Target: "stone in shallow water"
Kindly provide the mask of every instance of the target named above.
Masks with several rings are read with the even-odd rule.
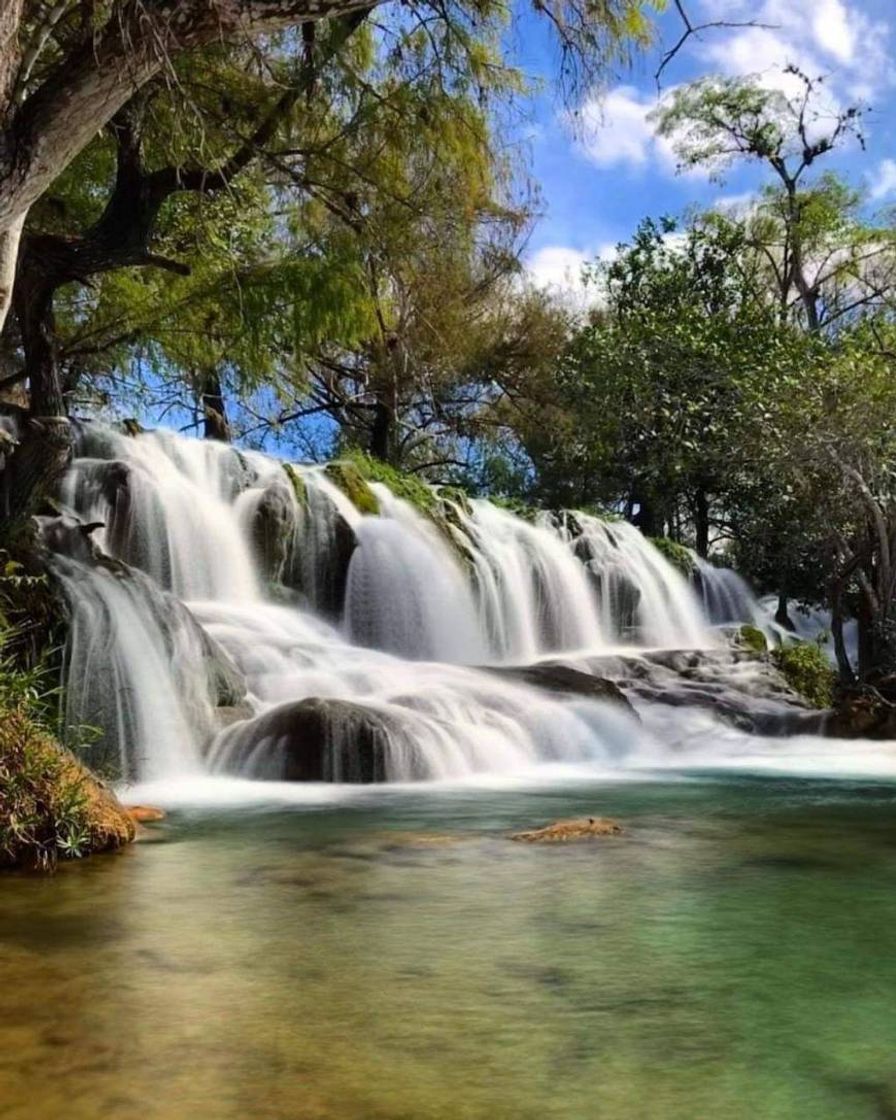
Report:
[[[145,805],[128,805],[124,807],[127,814],[135,823],[143,823],[156,822],[165,819],[166,815],[165,811],[158,807]]]
[[[525,842],[560,843],[622,834],[624,829],[618,822],[610,818],[594,817],[581,818],[557,821],[541,828],[513,834],[509,839]]]

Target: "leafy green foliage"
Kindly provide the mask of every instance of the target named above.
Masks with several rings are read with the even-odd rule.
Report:
[[[781,647],[773,651],[771,656],[775,664],[781,671],[793,689],[799,693],[816,708],[829,708],[833,702],[836,677],[825,655],[818,645],[812,643],[801,642]]]

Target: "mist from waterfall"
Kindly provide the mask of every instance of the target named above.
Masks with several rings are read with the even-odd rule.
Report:
[[[719,642],[695,590],[633,526],[578,513],[542,514],[530,522],[485,500],[434,499],[437,517],[373,484],[379,514],[361,514],[321,466],[288,466],[269,456],[160,431],[130,436],[90,423],[80,430],[78,454],[63,484],[63,500],[83,521],[103,523],[92,538],[109,560],[59,559],[56,567],[73,607],[74,624],[68,654],[69,723],[95,723],[117,742],[126,776],[144,779],[200,770],[274,778],[287,742],[323,710],[327,716],[324,777],[339,781],[351,736],[387,743],[378,773],[389,782],[513,771],[548,763],[607,762],[637,750],[645,737],[631,717],[599,700],[558,696],[485,668],[528,664],[559,656],[572,665],[619,648],[711,648]],[[215,691],[220,674],[245,681],[244,695],[222,701]]]

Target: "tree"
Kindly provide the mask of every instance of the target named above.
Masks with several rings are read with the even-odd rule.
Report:
[[[69,454],[63,388],[56,373],[53,307],[59,284],[83,282],[110,269],[145,264],[182,272],[180,264],[148,249],[157,220],[168,199],[187,190],[207,194],[227,189],[304,103],[313,104],[320,61],[313,23],[328,20],[324,37],[338,58],[344,51],[344,36],[375,8],[352,0],[255,0],[173,3],[168,0],[116,0],[101,7],[75,0],[63,0],[49,9],[33,0],[15,0],[3,10],[0,37],[0,326],[13,300],[11,281],[16,253],[30,209],[106,125],[111,129],[117,148],[115,183],[108,189],[106,209],[87,230],[26,249],[18,283],[19,333],[29,367],[30,407],[22,441],[0,483],[5,514],[12,521],[30,510],[34,495],[51,482]],[[485,43],[499,39],[503,8],[491,0],[471,0],[470,4],[387,6],[374,34],[379,44],[408,69],[421,63],[438,75],[446,92],[472,94],[505,67]],[[643,37],[647,27],[641,0],[561,0],[539,7],[559,29],[569,72],[604,62],[632,37]],[[189,72],[233,51],[249,74],[271,77],[261,96],[244,98],[226,154],[214,143],[230,114],[202,97],[176,97],[189,86]],[[175,160],[160,166],[148,160],[138,121],[145,89],[154,100],[162,90],[168,105],[169,137],[185,132],[196,140]],[[324,196],[323,201],[348,216],[347,200]],[[288,160],[278,168],[281,183],[296,173]],[[290,156],[309,157],[308,149],[285,149]],[[123,228],[129,198],[139,200]],[[316,186],[301,175],[307,189]]]
[[[893,234],[889,229],[868,227],[859,214],[861,196],[830,173],[812,179],[818,160],[851,142],[864,146],[861,106],[840,107],[825,100],[823,78],[814,79],[790,66],[783,75],[791,92],[762,86],[756,78],[706,78],[678,89],[655,115],[659,134],[671,140],[684,168],[707,167],[717,178],[736,160],[756,162],[770,171],[777,186],[767,187],[750,222],[750,239],[768,270],[782,320],[795,319],[811,332],[830,328],[844,319],[879,302],[894,280]]]

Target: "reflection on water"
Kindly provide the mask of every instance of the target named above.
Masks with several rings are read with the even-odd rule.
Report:
[[[896,926],[894,786],[731,778],[570,790],[377,793],[337,807],[217,813],[180,811],[154,833],[156,841],[68,868],[53,880],[9,876],[0,883],[0,1116],[5,1120],[116,1120],[194,1120],[429,1120],[696,1120],[839,1120],[896,1115]],[[515,845],[504,838],[510,829],[587,811],[617,815],[630,829],[622,839],[570,847]]]

